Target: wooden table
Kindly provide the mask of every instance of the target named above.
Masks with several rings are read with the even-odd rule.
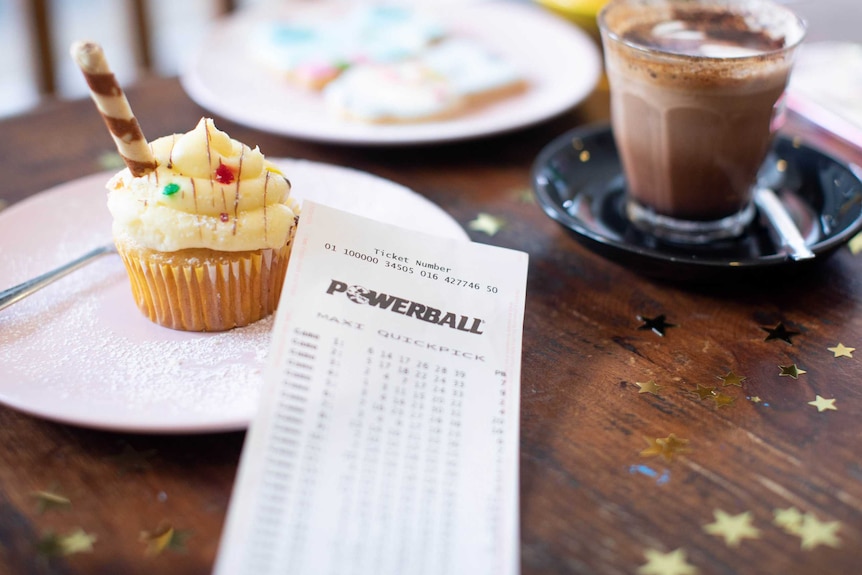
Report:
[[[443,207],[464,226],[484,211],[508,222],[494,237],[470,230],[472,240],[528,251],[530,259],[523,351],[520,472],[522,573],[635,574],[653,552],[681,550],[701,574],[810,573],[859,573],[862,561],[862,258],[843,248],[814,274],[734,289],[682,286],[648,279],[586,251],[526,197],[532,160],[549,140],[575,126],[607,117],[607,94],[602,90],[570,113],[533,128],[489,139],[431,147],[368,148],[314,144],[257,132],[218,118],[218,127],[273,156],[297,157],[354,167],[405,184]],[[89,430],[37,419],[0,406],[0,573],[198,574],[211,570],[244,438],[244,433],[149,436]],[[114,148],[90,100],[46,105],[32,113],[0,122],[0,196],[9,203],[101,169],[99,158]],[[153,79],[127,90],[142,127],[151,136],[190,130],[204,111],[188,99],[175,79]],[[793,507],[821,522],[840,522],[835,539],[803,549],[802,537],[775,523],[774,511]],[[759,534],[733,547],[706,529],[721,511],[733,516],[747,512]],[[80,529],[96,537],[91,551],[58,556],[50,534],[65,536]],[[668,460],[641,454],[656,439],[673,435],[687,441],[687,450]],[[173,527],[175,541],[160,553],[150,553],[142,535]],[[661,316],[675,325],[660,338],[637,318]],[[723,406],[695,394],[698,385],[712,387],[735,402]],[[799,333],[788,342],[767,339],[767,331],[780,323]],[[799,125],[792,130],[819,146],[831,145],[827,137]],[[836,410],[820,411],[808,403],[817,395],[835,399]],[[796,379],[779,376],[779,366],[793,364],[807,371]],[[838,146],[833,153],[862,163],[862,152]],[[829,347],[859,347],[855,357],[836,357]],[[737,387],[718,379],[732,371],[747,378]],[[657,394],[643,392],[650,380],[661,386]]]

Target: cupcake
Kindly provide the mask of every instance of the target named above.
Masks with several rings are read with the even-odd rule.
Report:
[[[290,196],[290,182],[263,154],[219,131],[211,119],[203,118],[191,132],[158,138],[149,144],[156,167],[136,177],[128,166],[109,180],[107,205],[113,217],[113,239],[127,270],[135,301],[142,313],[159,325],[186,331],[221,331],[248,325],[273,313],[279,300],[298,218],[298,206]]]

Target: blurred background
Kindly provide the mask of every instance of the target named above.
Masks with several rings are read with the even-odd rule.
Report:
[[[144,74],[179,75],[185,57],[197,45],[211,21],[231,11],[248,8],[268,2],[314,0],[0,0],[0,118],[22,112],[53,98],[79,98],[87,95],[87,89],[81,75],[68,55],[68,47],[75,40],[84,39],[98,41],[109,55],[111,65],[121,83],[127,86]],[[862,4],[857,0],[779,0],[793,8],[810,23],[809,42],[829,38],[833,40],[855,40],[830,36],[831,22],[838,18],[855,18],[862,29]],[[534,0],[539,4],[593,33],[595,15],[606,0]]]
[[[69,45],[76,40],[93,40],[102,44],[121,83],[128,84],[142,74],[175,75],[179,73],[183,55],[200,41],[201,36],[212,20],[229,11],[259,4],[262,0],[0,0],[0,117],[24,111],[36,105],[45,97],[75,98],[87,95],[87,88],[80,73],[68,53]]]

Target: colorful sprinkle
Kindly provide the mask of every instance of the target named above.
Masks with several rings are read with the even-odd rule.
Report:
[[[163,189],[163,194],[167,196],[172,195],[176,193],[180,190],[180,186],[175,183],[168,183]]]
[[[660,474],[651,467],[643,465],[631,465],[629,468],[629,474],[639,474],[656,480],[656,484],[661,485],[667,483],[670,479],[670,472],[666,469]]]
[[[233,182],[235,178],[235,174],[231,168],[224,164],[220,163],[215,173],[215,180],[222,184],[229,184]]]
[[[229,214],[225,212],[224,212],[220,214],[220,220],[225,223],[227,223],[229,220]]]

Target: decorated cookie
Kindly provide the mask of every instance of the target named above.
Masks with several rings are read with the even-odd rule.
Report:
[[[415,56],[428,46],[444,36],[444,29],[435,19],[407,6],[360,6],[340,17],[332,13],[307,15],[307,17],[269,22],[256,29],[252,38],[252,46],[257,58],[272,68],[281,72],[298,85],[313,89],[320,89],[346,69],[357,63],[366,62],[393,62]]]
[[[416,57],[393,63],[359,63],[349,68],[324,89],[325,104],[334,112],[350,119],[371,122],[411,122],[438,119],[460,114],[506,95],[523,89],[525,85],[520,73],[510,64],[474,42],[464,39],[450,39],[428,48]]]

